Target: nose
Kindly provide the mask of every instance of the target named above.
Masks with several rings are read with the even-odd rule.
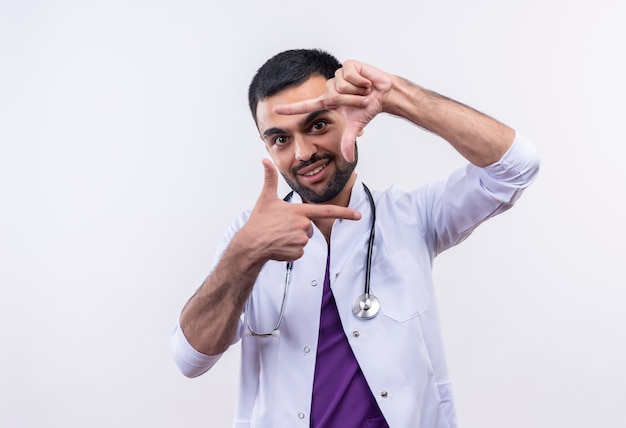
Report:
[[[306,161],[310,159],[317,151],[317,146],[310,141],[306,137],[300,136],[295,136],[295,158],[299,161]]]

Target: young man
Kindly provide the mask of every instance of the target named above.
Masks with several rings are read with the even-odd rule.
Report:
[[[253,210],[243,213],[224,237],[209,276],[185,306],[171,338],[175,361],[186,376],[197,376],[209,370],[232,343],[242,340],[240,392],[234,427],[456,427],[450,380],[446,367],[431,274],[434,256],[464,240],[481,222],[510,208],[538,172],[539,163],[531,144],[511,128],[468,107],[358,61],[339,62],[329,54],[316,50],[288,50],[273,57],[258,70],[249,89],[250,109],[272,161],[264,160],[265,184]],[[405,119],[442,137],[470,162],[467,167],[454,172],[445,183],[432,183],[410,192],[397,187],[371,193],[355,172],[357,156],[356,139],[378,113],[388,113]],[[283,201],[277,195],[278,176],[274,164],[295,193]]]

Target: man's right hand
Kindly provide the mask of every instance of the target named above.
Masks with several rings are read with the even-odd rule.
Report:
[[[286,261],[293,261],[303,256],[304,248],[313,234],[313,228],[312,221],[323,219],[335,219],[358,220],[362,217],[358,211],[345,207],[327,204],[291,204],[280,199],[277,193],[278,181],[278,173],[275,167],[269,159],[263,159],[264,175],[264,184],[260,195],[246,224],[241,228],[236,237],[238,244],[247,247],[254,259],[262,263],[269,260]]]

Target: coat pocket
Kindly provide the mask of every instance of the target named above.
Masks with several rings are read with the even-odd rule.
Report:
[[[412,255],[407,250],[402,250],[385,258],[372,267],[370,282],[371,286],[371,292],[379,299],[381,311],[386,316],[399,322],[405,322],[422,314],[428,310],[430,299],[430,286],[431,282],[430,275],[426,275]]]

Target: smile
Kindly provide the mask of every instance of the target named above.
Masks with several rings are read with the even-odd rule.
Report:
[[[324,158],[314,157],[307,162],[302,166],[294,170],[294,174],[309,179],[319,175],[323,171],[327,168],[330,163],[330,159],[326,157]]]
[[[307,177],[313,176],[317,174],[326,168],[327,164],[323,165],[322,165],[307,173],[301,175],[303,175]]]

